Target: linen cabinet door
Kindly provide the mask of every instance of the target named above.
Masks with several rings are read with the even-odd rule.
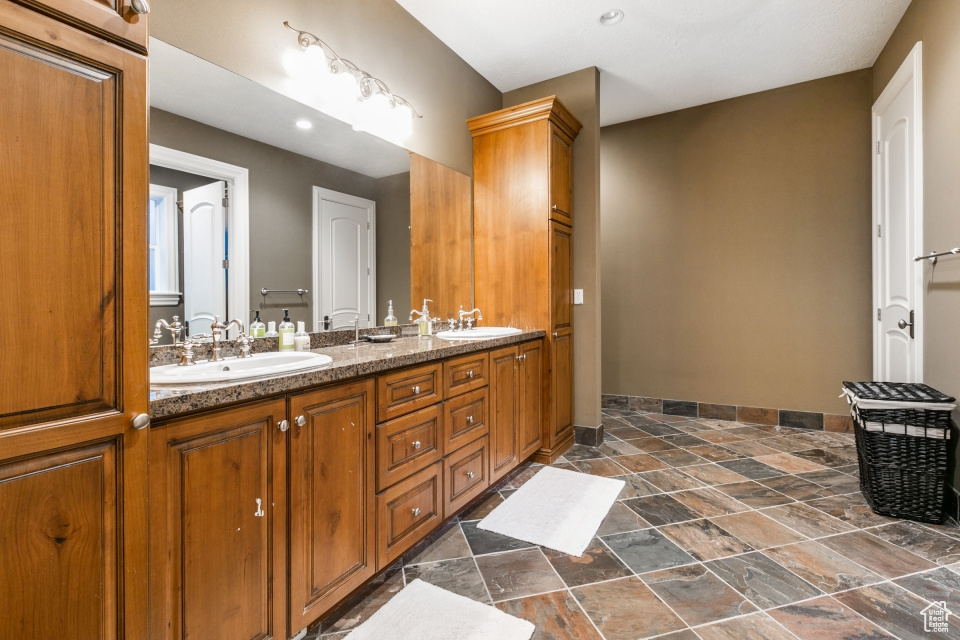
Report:
[[[283,399],[177,421],[156,429],[151,446],[151,636],[152,640],[190,638],[209,640],[233,640],[237,638],[286,639],[286,555],[284,551],[286,526],[286,434],[280,429],[286,413]]]
[[[565,135],[561,134],[555,126],[551,125],[550,130],[551,139],[550,148],[550,219],[572,227],[573,190],[572,185],[572,144]]]
[[[289,467],[290,489],[290,615],[291,636],[319,618],[341,599],[374,575],[376,568],[375,442],[374,438],[376,405],[374,380],[366,380],[294,396],[288,400],[291,425]]]
[[[508,347],[490,352],[491,373],[489,385],[489,393],[490,403],[489,407],[490,469],[490,483],[492,484],[504,476],[517,465],[519,452],[517,432],[517,362],[518,352],[516,347]]]
[[[22,4],[52,16],[59,20],[144,54],[147,54],[149,2],[142,0],[17,0]]]
[[[518,434],[520,451],[519,461],[524,461],[539,449],[542,443],[543,417],[542,407],[544,370],[543,343],[538,340],[519,345],[520,364],[518,374]]]
[[[550,267],[551,323],[550,334],[547,339],[549,347],[549,409],[544,447],[551,450],[573,433],[573,315],[572,302],[573,295],[572,280],[572,232],[570,228],[551,221],[550,240],[551,263]]]

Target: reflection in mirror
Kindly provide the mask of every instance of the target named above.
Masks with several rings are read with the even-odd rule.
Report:
[[[296,101],[157,40],[151,38],[151,149],[149,221],[151,331],[159,318],[189,322],[189,335],[208,334],[214,314],[224,321],[236,318],[248,326],[256,309],[264,322],[280,322],[285,308],[294,322],[304,321],[309,330],[322,330],[324,316],[331,318],[329,328],[351,327],[359,314],[361,327],[381,325],[390,299],[402,321],[410,307],[410,163],[408,151],[346,125]],[[170,335],[165,331],[159,344],[170,344]]]

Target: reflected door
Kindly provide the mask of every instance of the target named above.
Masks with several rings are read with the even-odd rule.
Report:
[[[224,196],[225,184],[222,180],[184,192],[184,315],[189,323],[187,335],[208,334],[215,315],[225,320],[227,311],[226,288],[227,271],[224,267],[226,256],[226,240]]]
[[[368,200],[319,188],[314,188],[314,292],[315,326],[320,327],[325,316],[332,318],[332,329],[352,328],[355,318],[359,317],[361,327],[375,326],[376,273],[375,268],[375,202]]]

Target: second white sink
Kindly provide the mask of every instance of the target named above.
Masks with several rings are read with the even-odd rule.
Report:
[[[190,384],[213,382],[223,382],[279,375],[315,368],[332,363],[332,358],[326,355],[312,352],[259,353],[248,358],[230,358],[215,362],[202,362],[191,366],[167,365],[150,368],[150,385],[165,385]]]
[[[443,331],[436,334],[437,338],[449,340],[478,340],[498,338],[522,333],[522,329],[507,327],[478,327],[467,330],[459,331]]]

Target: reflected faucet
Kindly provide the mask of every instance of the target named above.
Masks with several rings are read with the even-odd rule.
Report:
[[[464,311],[461,304],[458,314],[459,318],[459,330],[464,331],[464,321],[467,317],[467,328],[470,329],[474,321],[473,314],[476,314],[476,320],[477,324],[483,319],[482,314],[478,307],[468,311]]]

